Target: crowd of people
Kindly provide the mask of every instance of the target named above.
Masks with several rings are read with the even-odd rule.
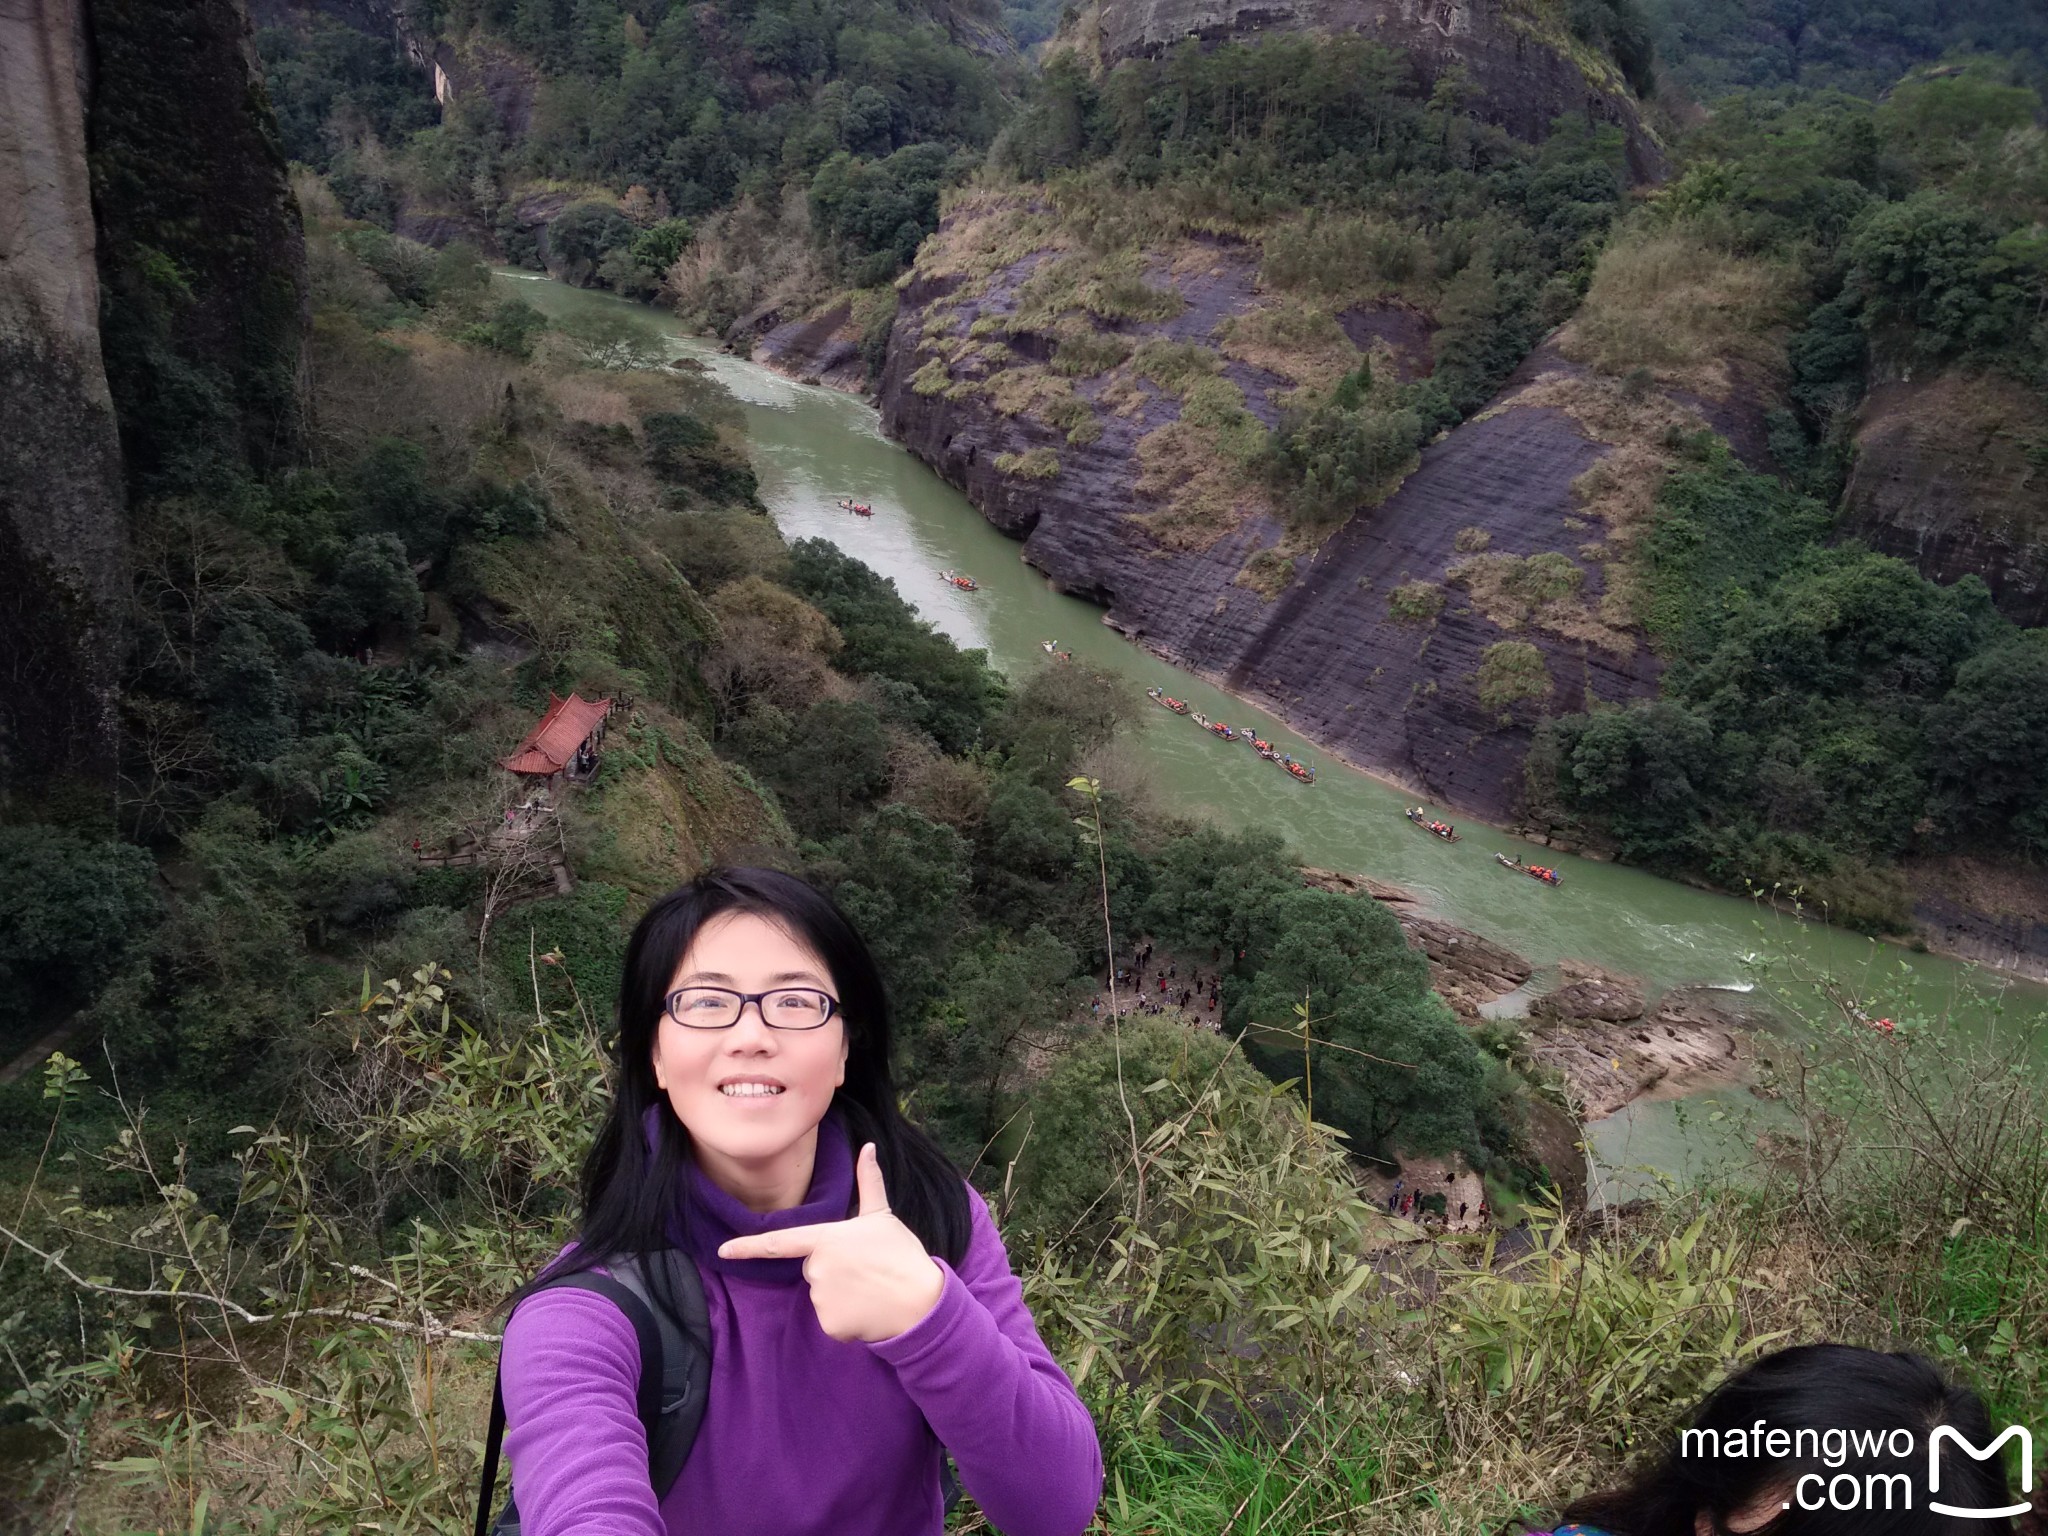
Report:
[[[1219,967],[1206,973],[1191,964],[1187,977],[1181,977],[1178,957],[1165,957],[1163,965],[1153,966],[1154,946],[1149,940],[1132,952],[1129,964],[1116,966],[1113,975],[1114,986],[1092,1000],[1091,1013],[1099,1022],[1113,1005],[1127,1014],[1158,1017],[1175,1008],[1194,1023],[1220,1030],[1220,949],[1211,963]]]

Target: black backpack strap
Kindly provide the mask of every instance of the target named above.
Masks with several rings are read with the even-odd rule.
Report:
[[[683,1250],[673,1248],[625,1257],[613,1266],[616,1276],[645,1300],[661,1334],[660,1393],[655,1416],[642,1418],[648,1427],[650,1478],[658,1502],[666,1497],[685,1464],[703,1419],[708,1396],[711,1359],[708,1308],[700,1274],[693,1259]]]
[[[632,1324],[638,1343],[640,1370],[636,1393],[636,1414],[648,1431],[651,1474],[663,1421],[662,1404],[665,1373],[664,1324],[657,1320],[661,1308],[649,1304],[644,1291],[613,1277],[586,1271],[560,1277],[537,1288],[532,1294],[551,1289],[574,1288],[592,1291],[611,1300]],[[501,1371],[494,1376],[493,1403],[485,1442],[475,1536],[488,1536],[494,1529],[503,1536],[511,1536],[519,1530],[516,1510],[511,1499],[494,1526],[489,1517],[505,1420]],[[697,1420],[701,1420],[703,1393],[698,1394]],[[708,1349],[704,1350],[705,1373],[708,1380]],[[668,1490],[658,1487],[657,1499]]]
[[[496,1481],[502,1436],[506,1422],[500,1374],[494,1370],[493,1396],[484,1448],[482,1469],[474,1532],[474,1536],[487,1536],[490,1530],[491,1503]]]

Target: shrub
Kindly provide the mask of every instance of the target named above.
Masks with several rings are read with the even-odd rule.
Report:
[[[1396,623],[1419,626],[1433,623],[1441,613],[1445,603],[1444,589],[1436,583],[1422,580],[1410,580],[1395,588],[1388,598],[1389,614]]]
[[[1503,710],[1522,700],[1547,700],[1555,689],[1551,675],[1540,650],[1529,642],[1505,641],[1489,645],[1483,653],[1476,679],[1480,701],[1490,711]]]
[[[1130,343],[1120,336],[1090,330],[1062,335],[1057,344],[1050,366],[1055,372],[1071,377],[1089,377],[1105,372],[1123,362],[1131,353]]]
[[[998,472],[1027,479],[1042,480],[1056,477],[1060,469],[1058,457],[1051,448],[1040,446],[1021,453],[1006,453],[997,455],[993,463]]]
[[[33,1022],[44,1010],[81,1006],[148,936],[161,914],[153,861],[144,849],[50,826],[31,824],[0,828],[0,1020],[9,1024]]]

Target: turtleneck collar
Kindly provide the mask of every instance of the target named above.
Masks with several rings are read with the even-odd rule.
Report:
[[[684,1234],[690,1250],[705,1267],[740,1278],[791,1283],[802,1279],[802,1259],[721,1259],[716,1252],[720,1244],[735,1237],[843,1219],[852,1211],[856,1186],[852,1154],[837,1108],[828,1110],[818,1128],[812,1178],[803,1204],[771,1213],[755,1213],[740,1200],[718,1187],[693,1159],[684,1168]],[[649,1107],[644,1122],[652,1150],[664,1107],[659,1102]]]

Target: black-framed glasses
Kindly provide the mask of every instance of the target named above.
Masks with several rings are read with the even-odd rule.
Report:
[[[823,1026],[837,1011],[838,999],[815,988],[779,988],[752,994],[719,987],[697,986],[679,989],[666,997],[666,1015],[683,1027],[695,1029],[724,1029],[736,1025],[747,1003],[754,1002],[765,1025],[778,1030],[808,1030]]]

